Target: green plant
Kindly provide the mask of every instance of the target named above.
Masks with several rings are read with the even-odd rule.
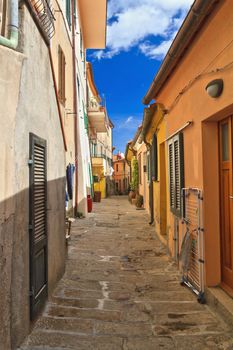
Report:
[[[130,185],[131,186],[131,190],[136,192],[138,191],[139,181],[139,177],[138,162],[135,156],[132,160],[132,181]]]
[[[137,208],[141,208],[143,205],[143,196],[139,194],[136,196],[136,203],[135,204]]]

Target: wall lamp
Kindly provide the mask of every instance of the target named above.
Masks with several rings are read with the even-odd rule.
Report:
[[[206,89],[207,92],[210,97],[215,98],[219,97],[222,93],[223,89],[223,80],[221,79],[217,79],[212,81],[207,84]]]

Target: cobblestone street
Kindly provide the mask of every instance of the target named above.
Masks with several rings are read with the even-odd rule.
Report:
[[[148,224],[149,218],[145,211],[136,209],[127,201],[126,197],[119,196],[108,199],[94,205],[94,212],[86,219],[79,219],[73,224],[71,239],[69,243],[66,272],[46,306],[43,314],[37,322],[31,334],[20,349],[24,350],[41,349],[54,349],[133,350],[180,349],[233,349],[233,339],[232,330],[216,315],[205,305],[200,305],[191,291],[179,284],[179,275],[176,265],[168,256],[166,250],[154,234],[154,228]]]

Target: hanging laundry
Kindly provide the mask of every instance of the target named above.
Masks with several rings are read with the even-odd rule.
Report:
[[[67,188],[68,196],[69,194],[69,199],[72,200],[73,198],[73,177],[75,169],[75,166],[73,164],[69,164],[66,169]]]

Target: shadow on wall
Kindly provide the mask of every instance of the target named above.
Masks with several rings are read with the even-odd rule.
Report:
[[[29,189],[25,189],[14,196],[0,203],[0,309],[0,350],[6,350],[15,349],[23,340],[28,335],[30,327],[30,302],[29,291],[30,287],[29,280],[30,273],[29,256]],[[65,234],[65,177],[59,179],[47,182],[47,223],[48,245],[48,289],[49,295],[54,288],[57,282],[62,276],[64,272],[66,255]]]

